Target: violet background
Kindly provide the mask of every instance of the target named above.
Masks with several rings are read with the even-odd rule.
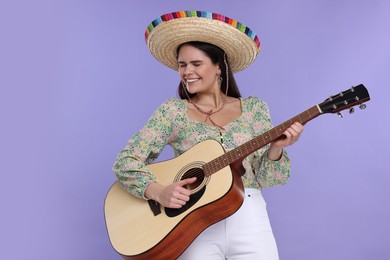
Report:
[[[235,75],[244,97],[254,95],[264,99],[270,107],[274,124],[281,123],[332,95],[361,83],[367,87],[372,99],[363,112],[358,109],[352,116],[345,112],[343,120],[334,115],[324,115],[308,123],[300,142],[287,149],[292,162],[292,175],[287,185],[264,190],[270,216],[282,260],[321,259],[390,259],[390,199],[389,141],[389,110],[388,105],[390,65],[390,1],[381,0],[348,0],[328,1],[322,0],[236,1],[78,0],[26,1],[16,0],[0,2],[0,74],[1,154],[0,219],[1,259],[121,259],[111,246],[105,228],[103,209],[105,194],[116,179],[111,169],[116,155],[149,117],[161,102],[176,95],[177,73],[159,64],[149,53],[144,41],[144,32],[147,25],[161,14],[181,10],[201,10],[222,13],[247,25],[259,35],[262,48],[257,60],[245,71]],[[172,152],[167,148],[158,160],[171,159]]]

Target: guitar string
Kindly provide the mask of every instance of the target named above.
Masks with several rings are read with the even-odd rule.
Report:
[[[190,176],[186,176],[186,178],[199,177],[203,177],[205,176],[204,171],[205,170],[200,169],[196,169],[198,170],[195,170],[188,175]]]

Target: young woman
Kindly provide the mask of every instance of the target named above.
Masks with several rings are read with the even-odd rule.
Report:
[[[221,143],[225,151],[229,151],[239,146],[272,128],[269,112],[266,103],[255,97],[242,98],[234,78],[233,73],[244,69],[254,61],[260,48],[257,36],[246,26],[242,31],[242,25],[231,19],[220,15],[202,12],[187,11],[164,15],[157,19],[148,27],[146,38],[151,53],[164,64],[179,71],[180,81],[178,92],[180,98],[172,98],[163,103],[155,112],[140,131],[132,137],[124,149],[118,155],[114,167],[119,183],[130,193],[142,199],[155,201],[164,207],[178,209],[186,205],[190,199],[189,185],[197,181],[196,177],[183,179],[168,185],[162,185],[147,167],[159,154],[166,145],[170,145],[177,156],[182,154],[198,143],[211,139]],[[266,205],[261,194],[261,188],[286,183],[289,176],[290,164],[284,148],[296,142],[303,130],[303,125],[294,122],[283,134],[283,138],[271,143],[246,157],[243,161],[245,173],[241,178],[245,188],[245,197],[242,206],[232,215],[212,225],[203,231],[178,259],[278,259],[278,252],[266,210]]]

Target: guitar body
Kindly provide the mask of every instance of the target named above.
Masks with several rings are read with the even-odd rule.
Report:
[[[194,187],[188,206],[183,209],[167,209],[161,208],[161,213],[155,216],[146,200],[136,198],[123,189],[118,182],[113,185],[107,194],[104,206],[107,229],[111,243],[115,250],[126,259],[174,259],[178,257],[205,228],[233,214],[243,203],[244,190],[238,167],[228,166],[208,176],[204,177],[198,187]],[[194,171],[199,174],[198,170],[206,163],[224,154],[224,150],[220,144],[213,140],[208,140],[198,144],[183,154],[171,160],[152,164],[147,166],[162,185],[169,185],[175,181],[190,177],[188,174]]]

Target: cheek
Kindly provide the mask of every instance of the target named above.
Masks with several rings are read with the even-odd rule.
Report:
[[[216,81],[217,79],[216,74],[212,73],[208,73],[208,74],[204,76],[206,77],[208,82],[212,83]]]

